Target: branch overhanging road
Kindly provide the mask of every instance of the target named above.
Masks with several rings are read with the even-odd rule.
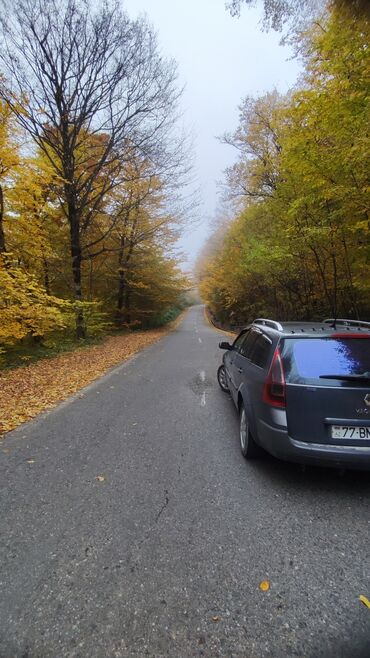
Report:
[[[215,374],[222,355],[217,346],[222,336],[204,321],[202,306],[189,310],[178,329],[52,411],[10,433],[1,445],[0,656],[5,658],[156,657],[186,658],[191,656],[256,658],[261,656],[348,657],[370,656],[370,611],[358,599],[370,595],[370,479],[367,473],[348,473],[341,477],[336,471],[312,469],[305,470],[267,458],[253,463],[244,462],[238,447],[238,419],[230,399],[218,387]],[[269,581],[270,589],[264,592],[258,588],[261,581]]]

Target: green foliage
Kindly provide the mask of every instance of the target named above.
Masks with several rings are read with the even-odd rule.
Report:
[[[145,325],[148,328],[156,328],[164,326],[169,323],[175,320],[179,315],[183,309],[178,306],[173,306],[157,314],[156,314],[146,320]]]
[[[187,292],[185,292],[179,296],[176,303],[166,308],[159,313],[154,314],[150,317],[148,317],[144,323],[144,327],[151,328],[155,328],[164,326],[169,323],[174,321],[181,313],[185,309],[193,304],[193,297]]]
[[[260,314],[283,318],[319,319],[323,316],[366,317],[370,312],[370,207],[368,118],[370,114],[370,91],[368,73],[370,69],[369,20],[362,14],[353,14],[345,8],[334,10],[324,26],[317,25],[306,38],[306,86],[283,98],[268,94],[255,101],[248,98],[241,106],[240,125],[235,134],[225,139],[239,148],[240,160],[227,174],[232,193],[238,190],[244,195],[244,209],[226,229],[223,239],[198,264],[201,293],[215,315],[225,322],[245,322]]]

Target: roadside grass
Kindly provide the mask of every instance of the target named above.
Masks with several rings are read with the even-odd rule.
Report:
[[[182,318],[182,313],[175,321],[163,327],[149,330],[126,332],[97,339],[89,345],[66,340],[64,343],[49,347],[41,346],[39,351],[27,351],[27,345],[13,353],[13,368],[9,365],[0,372],[0,437],[18,426],[57,404],[104,374],[111,368],[128,359],[139,351],[155,342],[178,325]],[[14,367],[17,358],[22,365]]]

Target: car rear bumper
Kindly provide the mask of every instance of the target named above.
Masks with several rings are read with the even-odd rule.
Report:
[[[346,467],[366,470],[370,470],[370,447],[366,446],[350,446],[298,441],[289,436],[287,430],[274,427],[269,425],[263,421],[260,421],[258,436],[261,446],[275,457],[289,461],[308,464],[337,467],[342,468]]]

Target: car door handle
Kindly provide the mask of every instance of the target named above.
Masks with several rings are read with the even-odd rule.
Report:
[[[237,370],[239,373],[243,373],[243,369],[241,368],[237,368]]]

